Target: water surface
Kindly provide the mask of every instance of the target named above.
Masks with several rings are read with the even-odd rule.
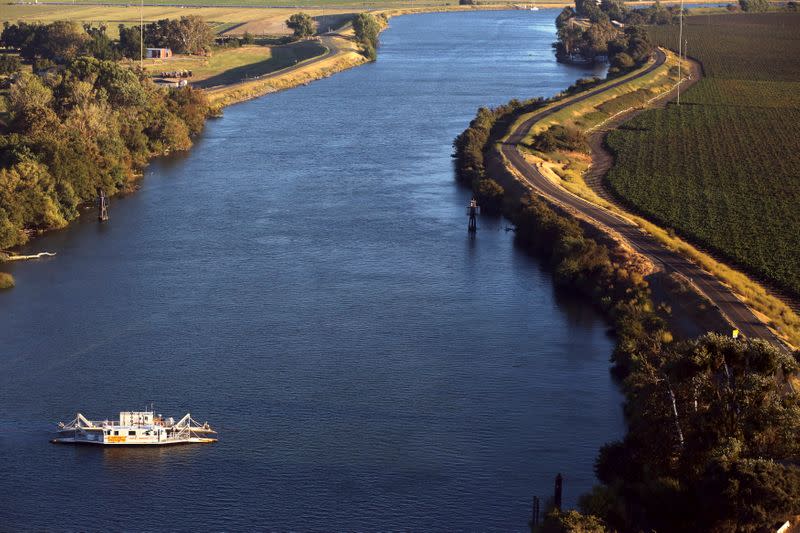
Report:
[[[454,184],[450,144],[479,106],[556,92],[589,72],[553,62],[554,10],[419,15],[393,19],[382,39],[379,61],[303,87],[228,108],[186,155],[154,161],[138,193],[111,203],[109,224],[99,225],[91,215],[72,227],[37,240],[27,249],[57,251],[57,258],[12,266],[18,286],[0,297],[0,529],[108,530],[113,529],[228,530],[525,529],[532,495],[550,496],[554,474],[563,471],[568,504],[593,484],[592,464],[599,446],[622,433],[620,397],[607,373],[611,343],[604,323],[589,306],[554,292],[549,273],[514,246],[506,221],[481,219],[476,239],[467,238],[465,210],[470,193]],[[188,411],[220,429],[221,442],[215,445],[162,449],[105,449],[60,447],[48,443],[53,422],[71,419],[76,409],[101,420],[154,399],[157,411],[177,418]]]

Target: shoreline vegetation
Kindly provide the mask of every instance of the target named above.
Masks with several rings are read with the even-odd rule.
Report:
[[[6,90],[0,93],[0,111],[0,263],[21,258],[37,258],[40,254],[21,256],[8,252],[42,233],[65,227],[93,203],[101,191],[109,196],[133,191],[152,157],[189,149],[208,117],[220,114],[223,107],[269,93],[298,86],[375,59],[379,35],[389,18],[362,13],[354,16],[352,26],[337,34],[323,36],[324,52],[258,78],[204,90],[189,86],[166,89],[159,88],[150,80],[150,73],[129,60],[140,52],[139,34],[135,29],[121,27],[117,42],[109,38],[105,25],[98,28],[60,20],[49,24],[5,23],[1,41],[7,52],[0,56],[0,73],[6,76]],[[176,20],[162,20],[145,25],[146,45],[170,46],[180,53],[205,55],[211,48],[214,36],[203,19],[194,15]],[[295,39],[308,39],[317,32],[312,18],[300,12],[286,22],[294,27]],[[14,287],[14,280],[11,274],[2,272],[0,290]]]
[[[548,262],[556,283],[585,296],[608,315],[616,336],[612,372],[620,379],[625,398],[627,430],[623,440],[602,447],[594,469],[600,483],[580,500],[580,511],[548,510],[543,524],[532,524],[532,530],[547,532],[588,531],[751,531],[792,518],[800,507],[800,447],[795,436],[800,433],[800,397],[781,378],[798,372],[798,353],[792,355],[762,340],[735,339],[714,333],[693,336],[681,331],[672,307],[691,299],[689,306],[699,310],[706,303],[688,286],[676,280],[670,285],[613,237],[557,206],[529,192],[511,171],[496,147],[522,117],[605,82],[585,79],[555,98],[514,101],[493,109],[482,108],[454,144],[458,180],[470,186],[480,199],[483,190],[492,190],[494,196],[486,199],[503,210],[515,225],[519,244]],[[551,166],[554,179],[576,193],[593,194],[581,178],[587,166],[586,132],[609,115],[654,96],[641,92],[648,87],[634,85],[604,101],[586,101],[580,110],[567,108],[536,127],[525,140],[530,155]],[[660,89],[667,89],[677,70],[667,62]],[[709,309],[699,320],[720,319]],[[597,105],[604,113],[590,112]]]

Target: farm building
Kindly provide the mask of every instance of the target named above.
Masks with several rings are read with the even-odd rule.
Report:
[[[146,58],[153,58],[162,59],[172,57],[172,52],[170,48],[146,48]]]

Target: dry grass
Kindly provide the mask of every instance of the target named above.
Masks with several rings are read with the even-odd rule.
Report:
[[[302,10],[313,17],[321,17],[325,14],[325,21],[331,25],[333,16],[354,13],[353,8],[265,8],[201,7],[158,7],[146,6],[141,10],[145,22],[196,14],[205,18],[222,34],[243,34],[246,30],[255,35],[287,35],[292,32],[285,26],[285,20],[292,14]],[[57,6],[44,4],[28,5],[7,5],[0,5],[0,21],[32,21],[51,22],[57,20],[70,20],[82,23],[107,24],[111,37],[118,37],[118,24],[138,25],[140,20],[140,8],[134,4],[127,6]]]
[[[211,104],[218,109],[228,105],[282,90],[302,85],[364,63],[366,59],[358,52],[354,43],[343,38],[336,38],[336,44],[342,52],[298,68],[290,68],[284,73],[280,73],[261,79],[244,82],[224,87],[209,89],[207,93]]]
[[[202,88],[229,85],[284,69],[325,53],[327,48],[314,39],[280,46],[248,46],[220,50],[207,57],[197,56],[176,56],[166,59],[153,59],[145,61],[145,70],[157,76],[161,71],[192,70],[192,84]]]

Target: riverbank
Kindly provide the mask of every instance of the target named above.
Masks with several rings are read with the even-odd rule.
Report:
[[[319,56],[305,60],[293,66],[260,76],[256,79],[233,83],[205,90],[212,105],[218,110],[226,106],[309,83],[364,64],[370,62],[361,52],[351,27],[347,23],[340,31],[322,34],[319,38],[321,43],[326,47],[327,51]],[[394,17],[411,14],[506,10],[515,8],[507,4],[490,4],[471,6],[429,6],[414,8],[404,8],[382,9],[367,11],[372,15],[389,21]],[[388,28],[387,24],[381,27],[381,32]],[[236,29],[241,33],[246,26]]]
[[[620,86],[617,80],[608,83],[613,89],[606,89],[603,84],[588,97],[584,94],[564,99],[542,109],[519,116],[498,145],[493,149],[506,152],[498,158],[508,165],[511,147],[506,142],[515,130],[520,136],[514,143],[527,165],[545,180],[571,195],[597,206],[588,214],[577,202],[570,210],[574,215],[623,241],[639,240],[627,227],[632,224],[653,238],[663,248],[679,255],[694,265],[683,264],[687,283],[704,298],[709,298],[714,308],[719,309],[730,330],[736,328],[760,337],[773,338],[777,336],[795,346],[800,338],[800,323],[790,308],[761,285],[649,221],[626,210],[609,198],[598,195],[598,190],[587,185],[584,178],[593,161],[587,152],[576,150],[541,151],[536,149],[536,136],[555,125],[570,127],[585,136],[597,130],[620,125],[635,110],[655,105],[674,96],[676,57],[667,51],[664,65],[641,77],[641,70],[621,78],[627,81]],[[709,329],[719,331],[720,320],[712,318]],[[770,324],[770,331],[760,331],[756,324],[764,322]],[[550,200],[562,204],[565,198],[558,199],[551,196]],[[719,277],[725,284],[712,282],[712,277]],[[628,233],[630,238],[619,238],[620,232]],[[506,188],[515,188],[506,181],[501,183]],[[535,185],[523,178],[526,187]],[[542,120],[531,120],[535,116],[542,116]],[[607,218],[600,210],[613,215]],[[642,249],[643,242],[633,247]],[[733,297],[724,296],[730,292],[735,293]],[[692,70],[699,74],[699,66]],[[517,173],[515,179],[523,179]],[[553,113],[546,111],[555,108]]]
[[[204,90],[208,97],[210,104],[218,111],[227,106],[271,93],[307,84],[314,81],[365,63],[369,60],[359,52],[358,46],[352,37],[343,34],[321,36],[320,41],[326,49],[323,54],[300,62],[293,66],[258,77],[258,78]]]

